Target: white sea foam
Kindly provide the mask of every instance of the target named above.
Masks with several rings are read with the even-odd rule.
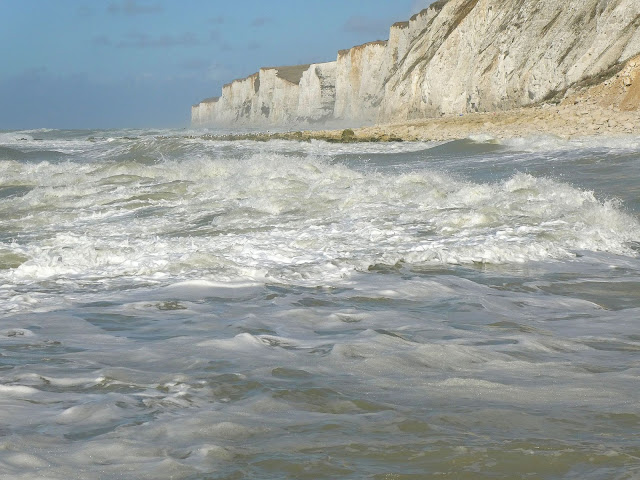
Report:
[[[21,385],[0,385],[0,395],[5,396],[18,396],[20,397],[33,395],[38,393],[39,391],[34,388]]]
[[[506,478],[522,476],[522,466],[549,458],[549,476],[625,476],[636,467],[631,444],[640,413],[636,392],[640,266],[634,151],[611,146],[563,144],[530,152],[482,137],[446,144],[355,145],[231,142],[159,137],[155,133],[123,132],[35,132],[42,150],[66,152],[64,158],[31,156],[0,162],[0,334],[0,471],[10,478],[161,478],[329,476],[333,477],[448,471],[468,464],[468,476],[484,468]]]
[[[468,139],[478,143],[496,143],[496,144],[500,143],[496,138],[488,134],[473,134],[468,137]]]
[[[640,137],[628,135],[612,136],[589,136],[566,139],[557,136],[549,135],[532,135],[534,136],[518,137],[501,140],[498,143],[507,147],[512,150],[528,152],[545,152],[567,150],[577,150],[600,149],[620,150],[637,151],[640,147]]]
[[[33,141],[32,131],[24,132],[17,131],[13,132],[0,132],[0,145],[6,145],[23,144],[23,142],[28,141]]]
[[[392,174],[366,173],[311,158],[292,160],[281,155],[260,153],[241,160],[200,158],[149,165],[136,163],[70,168],[71,164],[30,164],[12,174],[39,187],[11,201],[9,207],[29,216],[29,222],[48,234],[42,242],[25,245],[15,239],[4,249],[29,259],[7,273],[13,282],[64,276],[106,277],[143,276],[158,279],[187,274],[205,267],[226,280],[246,275],[257,280],[285,278],[290,279],[342,278],[354,270],[364,270],[376,264],[417,263],[516,263],[573,257],[577,251],[588,250],[635,256],[629,245],[640,238],[640,224],[611,201],[599,201],[592,193],[556,181],[520,173],[495,184],[473,183],[428,170]],[[22,218],[5,220],[10,229],[21,230]],[[124,174],[129,175],[123,184],[103,181]],[[126,232],[119,232],[118,222],[127,222]]]

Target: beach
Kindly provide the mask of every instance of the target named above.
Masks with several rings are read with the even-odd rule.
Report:
[[[345,129],[316,129],[270,133],[263,132],[221,135],[217,134],[207,134],[212,137],[233,140],[251,139],[264,141],[278,139],[306,141],[313,140],[323,140],[331,142],[382,142],[405,141],[447,141],[475,136],[489,136],[499,139],[544,135],[551,135],[566,139],[593,136],[620,136],[640,134],[640,110],[624,111],[619,106],[605,103],[598,98],[586,96],[574,97],[557,104],[547,104],[505,111],[454,115]],[[344,131],[350,132],[345,136]]]

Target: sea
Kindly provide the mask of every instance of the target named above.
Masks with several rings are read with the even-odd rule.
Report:
[[[531,137],[502,140],[480,135],[449,142],[357,143],[222,141],[193,130],[46,130],[0,131],[0,479],[378,479],[640,479],[640,137]]]

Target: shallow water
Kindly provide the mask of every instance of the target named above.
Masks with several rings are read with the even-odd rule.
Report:
[[[21,479],[116,478],[140,479],[325,478],[528,478],[631,479],[640,477],[640,325],[640,137],[568,140],[546,137],[498,141],[485,136],[448,143],[357,144],[224,142],[184,137],[177,131],[40,131],[0,132],[0,443],[0,477]]]

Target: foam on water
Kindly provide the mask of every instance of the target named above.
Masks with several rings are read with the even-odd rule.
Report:
[[[496,142],[512,150],[531,152],[539,152],[569,150],[605,149],[616,150],[621,150],[638,151],[640,148],[640,137],[636,137],[627,135],[613,136],[599,136],[597,137],[589,136],[566,139],[560,137],[548,135],[539,135],[537,136],[519,137],[497,141]],[[495,141],[490,136],[482,138],[477,138],[477,141]]]
[[[358,171],[311,157],[293,159],[279,155],[259,153],[240,159],[204,158],[165,161],[157,164],[108,162],[99,166],[37,163],[6,171],[6,184],[20,183],[38,186],[19,196],[11,197],[2,208],[4,231],[13,235],[2,249],[15,258],[27,258],[22,264],[3,273],[12,283],[62,276],[95,278],[181,276],[204,268],[225,278],[241,278],[244,272],[258,269],[273,279],[316,281],[345,275],[354,270],[365,270],[377,264],[416,263],[511,263],[575,257],[580,250],[601,251],[633,256],[632,242],[640,240],[640,225],[614,201],[599,201],[593,194],[553,180],[520,173],[495,184],[475,183],[427,170],[390,174]],[[20,240],[28,228],[27,242]],[[117,228],[124,221],[128,229]],[[40,241],[31,241],[34,232]]]
[[[0,158],[0,474],[15,479],[120,478],[421,478],[449,473],[460,478],[632,478],[640,472],[637,430],[640,420],[637,317],[640,310],[640,226],[634,191],[637,147],[617,144],[562,143],[551,148],[524,139],[513,144],[480,137],[446,144],[355,145],[234,142],[158,136],[158,132],[46,132],[28,132],[35,140],[1,140],[0,145],[31,157]],[[63,151],[65,159],[40,157],[43,151]]]

